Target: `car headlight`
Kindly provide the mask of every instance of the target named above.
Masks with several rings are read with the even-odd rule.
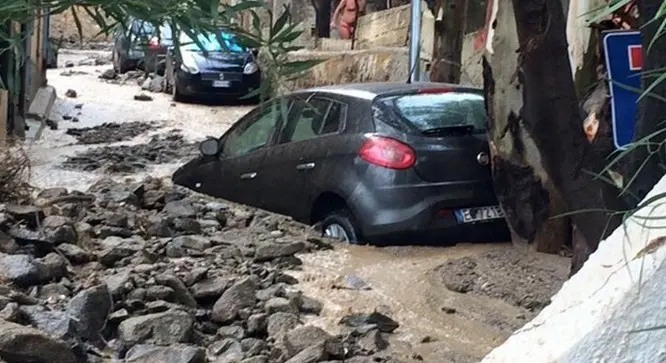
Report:
[[[198,74],[199,72],[199,70],[197,66],[195,65],[187,65],[184,63],[182,63],[180,68],[184,71],[191,74]]]
[[[259,69],[258,65],[256,63],[252,62],[246,64],[243,71],[244,74],[252,74],[258,71]]]
[[[181,67],[180,65],[181,70],[191,74],[195,74],[199,73],[199,69],[195,59],[190,55],[187,53],[183,53]]]

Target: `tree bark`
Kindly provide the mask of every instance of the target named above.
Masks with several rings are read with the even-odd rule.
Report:
[[[637,4],[640,16],[641,32],[643,55],[643,72],[654,71],[666,67],[666,38],[662,33],[649,50],[649,46],[663,19],[647,24],[656,14],[662,2],[658,0],[638,0]],[[630,189],[641,199],[651,190],[664,174],[664,170],[662,166],[664,162],[664,152],[663,148],[658,154],[651,154],[647,147],[639,147],[631,153],[628,179],[637,173],[639,174]],[[663,128],[662,124],[666,110],[666,105],[663,100],[648,95],[642,98],[639,104],[639,112],[635,128],[634,143]],[[657,97],[666,97],[666,82],[662,82],[650,92]],[[642,80],[642,88],[646,89],[656,78],[643,75]],[[666,133],[662,133],[650,139],[651,142],[659,143],[666,140]]]
[[[539,151],[544,169],[563,198],[568,211],[575,212],[570,218],[582,237],[575,240],[571,274],[576,273],[602,240],[622,222],[619,215],[609,215],[608,211],[624,210],[626,206],[618,197],[617,187],[593,177],[601,170],[604,160],[595,154],[582,129],[582,118],[575,91],[568,54],[563,9],[560,0],[513,0],[519,45],[518,78],[522,85],[523,106],[520,118]]]
[[[512,233],[512,240],[515,245],[531,244],[532,248],[540,252],[557,253],[561,251],[563,245],[570,243],[571,229],[569,218],[548,219],[565,211],[564,204],[561,197],[542,166],[540,153],[519,117],[523,106],[522,87],[517,76],[518,54],[518,43],[513,5],[509,0],[496,0],[489,4],[487,46],[483,61],[484,90],[489,124],[489,133],[490,147],[493,158],[493,175],[499,202],[507,217],[507,221]]]
[[[443,19],[435,21],[435,47],[433,57],[434,61],[431,67],[431,73],[430,80],[437,82],[443,82],[456,84],[460,82],[461,72],[461,59],[463,39],[465,32],[465,20],[467,12],[468,0],[442,0]],[[437,17],[439,14],[433,14]]]

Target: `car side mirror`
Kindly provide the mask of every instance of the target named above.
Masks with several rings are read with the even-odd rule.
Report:
[[[202,155],[207,156],[215,156],[219,154],[220,148],[220,140],[216,138],[208,138],[200,143],[199,148],[200,151]]]

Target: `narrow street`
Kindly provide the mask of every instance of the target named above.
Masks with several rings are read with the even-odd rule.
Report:
[[[401,324],[390,338],[391,349],[404,359],[413,359],[436,363],[459,362],[476,362],[539,312],[549,301],[551,295],[558,290],[568,273],[569,259],[550,255],[526,255],[509,244],[495,243],[477,243],[443,247],[386,247],[337,246],[333,249],[298,255],[303,261],[302,269],[289,272],[299,280],[298,290],[325,303],[320,316],[308,317],[307,321],[332,333],[339,333],[341,318],[351,313],[379,311]],[[130,79],[124,84],[98,78],[111,65],[77,65],[96,59],[109,60],[109,52],[64,50],[60,54],[60,68],[48,70],[48,82],[56,88],[59,97],[50,118],[58,122],[58,130],[45,130],[41,140],[27,147],[32,162],[31,183],[41,189],[59,187],[84,191],[99,180],[110,177],[116,180],[131,177],[138,181],[146,176],[167,177],[180,165],[197,152],[196,143],[209,135],[218,136],[252,107],[173,103],[169,94],[142,91],[136,81]],[[68,129],[96,127],[106,123],[121,125],[79,133],[78,137],[66,134]],[[151,97],[149,101],[135,101],[134,96],[142,92]],[[64,97],[69,89],[76,91],[76,98]],[[99,147],[111,147],[100,152],[90,152]],[[63,67],[70,61],[76,66]]]

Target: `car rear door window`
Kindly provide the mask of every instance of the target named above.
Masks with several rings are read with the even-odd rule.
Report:
[[[411,94],[395,96],[384,98],[380,102],[392,109],[399,115],[401,120],[421,132],[426,133],[433,130],[455,129],[461,127],[469,128],[472,132],[479,133],[486,131],[486,115],[483,95],[479,93],[460,91],[456,92]]]
[[[307,99],[299,99],[294,102],[294,111],[290,116],[280,141],[282,143],[301,141],[313,138],[322,135],[334,133],[338,132],[346,115],[346,105],[339,102],[323,98],[314,97]]]

